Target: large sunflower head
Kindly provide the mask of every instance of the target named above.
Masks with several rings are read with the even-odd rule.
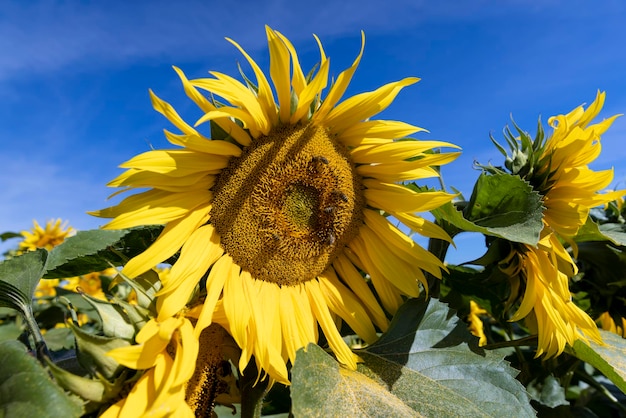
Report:
[[[219,72],[210,72],[211,77],[190,80],[176,67],[186,93],[203,113],[192,127],[167,103],[151,93],[153,106],[181,131],[178,135],[165,130],[166,137],[177,149],[148,151],[121,165],[127,170],[109,184],[114,187],[149,188],[93,215],[114,219],[103,228],[123,228],[151,224],[165,224],[165,229],[149,249],[129,261],[122,272],[133,278],[181,251],[158,297],[159,321],[172,316],[188,304],[208,271],[201,293],[204,305],[195,329],[199,332],[218,317],[242,349],[240,366],[242,371],[253,355],[258,366],[278,381],[288,383],[286,361],[294,361],[296,349],[317,341],[318,323],[339,360],[354,369],[355,359],[338,332],[335,318],[340,317],[367,342],[376,339],[376,327],[385,330],[389,315],[395,312],[405,296],[417,296],[426,285],[425,271],[440,278],[442,263],[412,240],[389,220],[390,215],[425,236],[449,239],[442,230],[414,213],[431,210],[452,199],[452,195],[439,191],[418,193],[398,183],[439,175],[436,167],[454,160],[458,153],[432,153],[433,147],[454,146],[440,141],[398,140],[423,129],[403,122],[369,119],[389,106],[401,89],[417,82],[418,78],[407,78],[340,101],[361,59],[364,43],[355,61],[328,86],[330,61],[317,38],[321,58],[317,71],[305,76],[292,43],[280,33],[267,27],[271,83],[253,59],[232,40],[251,66],[255,82],[245,78],[244,83]],[[210,123],[211,139],[201,133],[196,127]]]

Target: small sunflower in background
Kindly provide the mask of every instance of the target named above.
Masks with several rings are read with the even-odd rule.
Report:
[[[575,258],[578,249],[573,239],[581,227],[586,223],[592,208],[604,205],[626,195],[626,189],[602,193],[613,181],[613,170],[594,171],[588,166],[601,154],[601,136],[619,115],[613,116],[598,123],[591,124],[603,107],[606,93],[598,92],[595,100],[586,108],[579,106],[567,114],[551,117],[548,122],[553,129],[552,134],[546,139],[541,128],[534,141],[522,130],[519,137],[514,137],[508,130],[507,141],[513,149],[512,156],[507,155],[506,166],[509,171],[528,181],[541,196],[545,208],[543,214],[543,227],[537,247],[524,244],[513,244],[511,252],[500,265],[502,270],[509,276],[512,284],[511,303],[521,298],[521,304],[510,320],[517,321],[525,318],[530,329],[538,334],[537,357],[543,353],[548,357],[560,354],[568,343],[572,345],[578,339],[590,338],[598,342],[602,342],[596,325],[589,315],[573,303],[568,281],[579,272],[576,264],[564,245],[570,245]]]
[[[21,254],[27,251],[33,251],[39,248],[45,248],[46,250],[50,250],[61,243],[75,232],[73,228],[68,226],[68,222],[62,223],[61,219],[47,221],[45,226],[43,229],[37,221],[33,221],[34,225],[32,229],[22,231],[21,234],[24,238],[18,245],[18,254]]]
[[[242,350],[239,366],[242,371],[251,359],[274,381],[289,384],[286,362],[295,360],[296,350],[318,340],[318,324],[339,361],[354,370],[357,360],[338,332],[336,318],[342,318],[366,343],[376,340],[376,328],[386,330],[389,316],[399,308],[404,296],[415,297],[427,287],[425,272],[441,278],[442,263],[391,222],[389,215],[422,235],[450,240],[444,230],[414,214],[436,208],[455,197],[442,191],[416,192],[398,183],[439,176],[438,167],[454,160],[459,153],[435,153],[433,148],[457,146],[445,142],[412,140],[405,137],[424,129],[403,122],[369,119],[388,107],[402,89],[420,80],[412,77],[387,84],[375,90],[341,100],[360,62],[365,42],[353,64],[329,84],[330,60],[316,37],[321,58],[317,71],[305,76],[292,43],[279,32],[266,28],[270,59],[269,74],[273,86],[254,60],[234,41],[227,39],[242,53],[254,72],[255,83],[246,78],[244,83],[220,72],[210,72],[211,77],[189,80],[181,70],[175,67],[188,97],[202,110],[202,116],[192,125],[184,121],[171,105],[151,93],[152,103],[181,133],[164,132],[167,139],[178,148],[148,151],[120,165],[127,170],[108,185],[127,189],[149,189],[128,197],[115,206],[91,213],[96,216],[113,219],[102,228],[113,229],[164,223],[164,230],[152,246],[128,262],[121,273],[134,278],[181,251],[157,298],[158,321],[164,321],[183,310],[206,274],[206,295],[195,327],[197,336],[215,320],[227,329]],[[196,126],[210,123],[211,138],[201,134]]]

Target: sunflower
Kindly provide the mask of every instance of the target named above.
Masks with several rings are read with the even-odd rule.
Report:
[[[569,275],[562,270],[570,272],[575,265],[567,251],[561,251],[562,245],[553,233],[541,239],[537,247],[524,244],[513,250],[509,257],[507,265],[501,264],[501,268],[509,277],[515,289],[519,289],[521,282],[525,287],[524,294],[519,307],[509,320],[514,321],[524,319],[531,332],[538,335],[537,358],[545,353],[546,358],[561,354],[567,344],[573,345],[576,340],[589,338],[600,343],[601,338],[593,320],[573,302],[569,286]],[[517,292],[513,290],[511,297],[517,296]]]
[[[61,219],[57,219],[55,221],[50,220],[46,223],[45,228],[42,228],[37,221],[33,221],[34,227],[28,231],[22,231],[21,234],[24,238],[19,244],[18,253],[20,254],[28,251],[32,251],[38,248],[43,248],[50,250],[61,243],[74,232],[73,228],[67,226],[67,222],[63,224]]]
[[[541,195],[545,207],[543,221],[544,227],[537,247],[515,244],[510,254],[501,264],[503,271],[509,275],[514,285],[510,300],[515,300],[522,283],[525,289],[521,305],[511,319],[515,321],[526,317],[529,327],[539,333],[537,356],[545,352],[547,357],[560,354],[567,343],[571,345],[579,338],[586,336],[601,343],[601,338],[593,320],[572,302],[569,281],[578,271],[576,264],[564,246],[564,242],[568,243],[576,256],[577,248],[573,237],[587,221],[591,208],[603,205],[626,195],[626,190],[599,193],[613,181],[613,170],[595,171],[587,166],[598,157],[601,151],[601,136],[619,115],[614,116],[594,124],[590,123],[601,112],[606,94],[599,91],[594,102],[586,109],[581,105],[567,114],[551,117],[548,122],[553,129],[552,134],[544,141],[542,131],[531,145],[536,154],[524,157],[529,164],[512,173],[522,175]]]
[[[600,326],[604,330],[609,331],[626,338],[626,318],[618,315],[616,317],[617,321],[611,316],[609,312],[603,312],[596,321]]]
[[[434,209],[454,198],[443,191],[417,192],[398,183],[438,176],[437,167],[455,159],[459,153],[433,153],[435,147],[459,147],[441,141],[396,140],[424,129],[403,122],[369,119],[389,106],[402,89],[417,82],[418,78],[406,78],[340,101],[360,61],[365,44],[362,34],[361,50],[351,66],[337,76],[324,98],[322,93],[328,84],[330,63],[317,36],[320,58],[318,70],[305,77],[292,43],[280,33],[266,27],[270,59],[269,72],[273,87],[255,61],[234,41],[227,39],[242,53],[254,72],[255,84],[245,77],[245,84],[225,74],[211,71],[209,78],[190,80],[175,66],[187,95],[204,112],[192,128],[173,108],[150,91],[153,106],[183,133],[164,132],[166,137],[177,149],[147,151],[120,165],[127,170],[108,185],[130,189],[149,188],[93,215],[113,219],[102,228],[113,229],[164,223],[163,232],[149,248],[126,264],[122,273],[133,278],[181,251],[157,298],[159,322],[183,310],[207,272],[204,304],[196,325],[196,334],[212,323],[216,303],[222,305],[226,327],[242,350],[239,366],[242,371],[251,359],[274,380],[288,384],[287,361],[294,362],[296,350],[318,340],[318,324],[339,361],[354,370],[357,360],[339,334],[336,319],[341,318],[368,343],[376,339],[376,326],[383,331],[405,296],[416,297],[426,286],[425,272],[441,278],[442,263],[393,224],[391,216],[424,236],[450,239],[444,231],[414,213]],[[210,122],[211,139],[195,128]]]
[[[546,228],[556,233],[563,239],[570,240],[586,222],[591,208],[601,206],[626,195],[626,189],[604,193],[598,192],[607,188],[613,179],[613,170],[594,171],[587,166],[601,154],[601,136],[619,115],[615,115],[596,124],[590,124],[602,109],[605,99],[605,92],[598,92],[595,101],[586,109],[580,106],[565,115],[551,117],[548,122],[554,130],[543,146],[536,174],[530,179],[531,183],[537,183],[538,189],[543,196],[544,206],[544,224]]]
[[[489,313],[485,309],[479,306],[474,300],[470,300],[470,311],[467,317],[467,321],[469,322],[469,329],[472,334],[473,335],[479,338],[479,346],[483,346],[487,344],[487,338],[484,332],[484,324],[479,315],[486,315]]]
[[[161,321],[151,319],[136,336],[136,345],[117,348],[106,353],[111,357],[124,366],[138,370],[145,370],[128,395],[110,407],[103,413],[102,417],[133,417],[144,416],[167,417],[195,417],[194,413],[185,401],[187,383],[194,373],[199,347],[198,339],[194,335],[193,324],[186,318],[178,316]]]

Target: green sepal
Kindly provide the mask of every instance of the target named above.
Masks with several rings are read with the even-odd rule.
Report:
[[[96,378],[90,378],[79,376],[59,367],[50,360],[46,358],[46,363],[51,373],[59,385],[66,390],[71,392],[85,400],[93,402],[102,403],[115,398],[121,390],[127,377],[126,373],[122,373],[119,377],[112,382],[100,375],[96,375]]]
[[[137,330],[128,317],[128,316],[119,305],[95,298],[87,294],[81,295],[97,310],[102,322],[103,334],[108,337],[121,338],[130,341],[134,339],[135,334]]]
[[[125,347],[131,345],[128,341],[118,338],[104,337],[87,332],[72,323],[69,323],[76,339],[78,360],[81,365],[93,375],[100,374],[109,380],[118,375],[123,368],[119,363],[107,354],[110,350],[121,347]]]

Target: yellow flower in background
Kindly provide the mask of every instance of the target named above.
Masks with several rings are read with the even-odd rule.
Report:
[[[590,338],[598,343],[602,341],[596,326],[592,319],[573,302],[569,288],[569,276],[561,271],[560,266],[575,266],[567,251],[561,251],[562,247],[555,235],[551,234],[541,240],[537,248],[527,245],[522,245],[511,253],[508,267],[502,268],[517,284],[512,288],[518,288],[522,282],[525,287],[524,293],[520,306],[510,320],[517,321],[525,318],[531,333],[538,334],[538,345],[536,357],[545,353],[546,357],[551,357],[562,353],[566,344],[573,345],[576,340]]]
[[[376,339],[375,325],[384,331],[389,323],[383,310],[394,314],[405,296],[416,297],[426,285],[424,271],[441,278],[442,263],[385,218],[389,214],[424,236],[450,239],[444,231],[414,213],[431,210],[451,200],[453,196],[443,192],[416,192],[397,183],[438,176],[436,167],[454,160],[459,153],[430,153],[434,147],[456,147],[440,141],[394,140],[423,130],[404,122],[369,119],[389,106],[402,88],[417,82],[418,78],[407,78],[340,101],[361,59],[365,40],[352,66],[338,75],[323,98],[322,92],[328,85],[330,62],[317,38],[321,60],[317,73],[306,78],[293,45],[281,34],[267,27],[271,78],[274,88],[253,59],[235,41],[228,40],[240,50],[254,71],[257,86],[245,85],[227,75],[210,71],[212,77],[190,80],[176,67],[186,93],[204,113],[192,128],[168,104],[151,93],[154,108],[168,118],[183,134],[165,133],[167,139],[179,149],[148,151],[121,165],[127,170],[108,185],[130,189],[150,189],[128,197],[115,206],[92,213],[97,216],[114,219],[103,227],[113,229],[152,224],[165,224],[164,230],[151,247],[128,262],[122,273],[133,278],[181,251],[158,295],[159,322],[182,310],[207,270],[206,297],[196,328],[196,334],[210,324],[217,301],[222,301],[228,328],[242,350],[239,367],[243,370],[253,355],[258,366],[276,380],[288,384],[286,361],[294,361],[296,350],[318,340],[318,323],[340,362],[354,369],[357,361],[337,330],[338,316],[368,343]],[[207,122],[224,139],[208,138],[195,128]],[[365,271],[379,297],[374,296],[360,271]]]
[[[600,316],[596,321],[600,326],[604,330],[609,331],[621,336],[621,337],[626,338],[626,318],[620,316],[621,323],[616,324],[616,322],[612,316],[607,312],[603,312]]]
[[[83,292],[93,297],[103,300],[108,300],[102,289],[102,283],[101,276],[114,277],[117,275],[118,271],[114,268],[110,268],[100,272],[94,272],[79,276],[65,279],[62,285],[63,288],[75,292]]]
[[[35,289],[34,294],[34,299],[50,298],[56,296],[56,287],[59,285],[60,281],[59,279],[40,279]]]
[[[19,243],[18,254],[28,251],[32,251],[38,248],[43,248],[50,250],[61,243],[74,232],[73,228],[67,226],[67,221],[63,225],[61,219],[54,220],[56,221],[50,220],[46,223],[45,228],[42,228],[37,221],[33,221],[34,227],[28,231],[22,231],[21,233],[24,238],[22,242]]]
[[[473,335],[479,338],[479,346],[483,346],[487,344],[487,340],[486,336],[484,332],[484,325],[480,315],[487,315],[488,313],[485,309],[481,308],[474,300],[470,300],[470,312],[468,316],[469,325],[469,329],[472,334]]]
[[[173,317],[160,322],[152,318],[136,336],[136,345],[118,348],[110,351],[107,354],[126,367],[138,370],[145,370],[128,395],[105,411],[100,417],[107,418],[116,417],[120,418],[151,417],[195,417],[194,413],[185,401],[185,390],[187,382],[194,374],[199,347],[198,340],[194,335],[193,326],[187,318]]]

